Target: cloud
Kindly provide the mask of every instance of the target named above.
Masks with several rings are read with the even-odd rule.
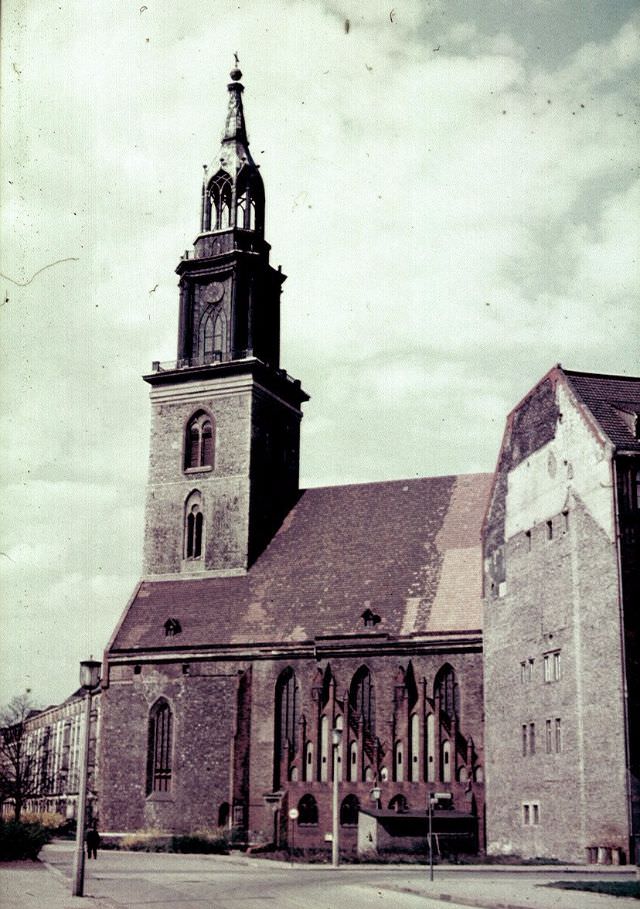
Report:
[[[227,75],[235,49],[240,52],[252,153],[262,169],[267,191],[267,239],[273,244],[272,261],[287,273],[282,310],[282,363],[312,394],[303,423],[302,482],[314,484],[493,469],[506,412],[553,363],[612,372],[637,371],[638,206],[638,19],[620,3],[605,16],[578,16],[576,2],[506,12],[503,3],[411,2],[360,4],[274,0],[244,5],[188,1],[175,8],[87,5],[8,2],[3,36],[2,125],[2,273],[23,282],[44,265],[75,257],[43,272],[25,288],[3,279],[0,342],[3,371],[0,451],[3,481],[3,592],[11,620],[1,648],[4,691],[29,683],[43,700],[62,697],[75,686],[77,660],[103,646],[140,572],[149,420],[147,388],[139,379],[153,361],[175,357],[177,314],[175,265],[197,230],[201,166],[215,157],[224,119]]]

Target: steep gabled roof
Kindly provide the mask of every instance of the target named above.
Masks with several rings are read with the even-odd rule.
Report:
[[[122,651],[281,642],[296,643],[321,637],[359,634],[364,631],[363,613],[367,610],[381,619],[371,631],[393,635],[478,630],[482,627],[480,527],[491,480],[489,473],[311,489],[305,490],[268,547],[244,576],[142,581],[111,644],[111,653]],[[182,631],[177,636],[166,637],[164,624],[168,618],[178,619]]]
[[[604,433],[617,448],[630,451],[640,451],[640,439],[638,435],[638,416],[640,412],[640,378],[594,374],[562,369],[572,389],[586,406],[597,421]]]

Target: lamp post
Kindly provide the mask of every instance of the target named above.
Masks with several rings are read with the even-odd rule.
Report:
[[[430,876],[430,881],[434,881],[433,852],[433,845],[432,822],[433,806],[436,800],[434,798],[432,793],[428,793],[428,832],[429,854]]]
[[[339,863],[339,805],[338,801],[339,787],[339,748],[341,740],[342,730],[338,728],[334,728],[332,732],[333,756],[333,780],[332,803],[332,863],[333,867],[338,867]]]
[[[72,885],[72,896],[83,896],[84,882],[84,830],[86,821],[87,787],[89,752],[89,741],[91,702],[92,693],[99,683],[100,662],[89,659],[80,663],[80,684],[85,693],[84,724],[82,730],[80,753],[80,773],[78,793],[77,826]]]

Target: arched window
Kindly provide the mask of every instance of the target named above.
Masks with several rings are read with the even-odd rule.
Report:
[[[411,717],[410,724],[410,778],[412,782],[420,782],[420,722],[418,714],[414,713]]]
[[[359,801],[356,795],[350,794],[345,797],[342,802],[340,808],[340,826],[358,826]]]
[[[276,684],[275,747],[275,784],[276,788],[280,787],[282,775],[282,767],[285,767],[284,778],[289,779],[290,767],[296,748],[296,739],[298,719],[297,688],[295,674],[291,668],[287,668],[280,675]]]
[[[388,805],[388,809],[400,813],[408,811],[408,805],[407,800],[405,796],[401,794],[396,794],[390,801]]]
[[[160,698],[152,707],[149,715],[146,789],[147,795],[157,792],[166,792],[170,790],[172,773],[171,767],[172,759],[172,714],[169,704],[164,698]]]
[[[441,777],[442,782],[451,782],[452,773],[451,772],[451,743],[448,741],[444,741],[442,745]]]
[[[214,445],[213,426],[212,418],[204,411],[199,411],[192,416],[187,425],[185,436],[184,469],[189,470],[213,466]]]
[[[316,826],[318,823],[318,809],[316,799],[310,794],[306,794],[298,801],[298,825],[303,826]]]
[[[427,781],[431,782],[435,781],[435,731],[434,718],[433,714],[428,714],[426,722],[426,740],[425,745],[427,760],[426,775]]]
[[[224,359],[227,346],[227,322],[225,312],[221,307],[206,314],[202,323],[201,334],[202,341],[201,346],[202,358],[205,363],[220,362]]]
[[[349,696],[350,713],[355,725],[362,728],[363,738],[366,742],[371,742],[375,734],[375,701],[374,690],[371,675],[368,668],[362,666],[355,674],[351,684]]]
[[[208,197],[208,220],[207,229],[212,230],[221,230],[228,229],[231,225],[231,207],[232,185],[231,177],[225,171],[219,171],[209,184]]]
[[[199,491],[195,490],[189,495],[185,505],[184,553],[184,559],[201,559],[203,551],[204,523],[202,509],[202,499]]]
[[[454,716],[458,716],[459,707],[458,702],[458,687],[456,683],[454,671],[450,665],[446,664],[439,670],[434,683],[434,696],[440,700],[440,707],[441,713],[444,713],[446,719],[450,721]]]

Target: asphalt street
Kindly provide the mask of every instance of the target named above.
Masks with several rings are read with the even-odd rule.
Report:
[[[253,909],[260,906],[288,909],[362,909],[377,906],[399,909],[441,909],[446,906],[524,907],[536,909],[605,909],[614,904],[621,909],[629,900],[553,889],[541,886],[549,881],[580,877],[580,871],[482,869],[436,868],[435,879],[431,884],[426,866],[343,866],[337,869],[326,866],[295,866],[244,857],[204,856],[101,851],[97,861],[88,862],[86,868],[86,904],[117,909]],[[73,852],[72,843],[46,846],[41,856],[50,871],[68,887],[70,881]],[[605,869],[599,873],[592,870],[581,876],[628,879],[636,874],[633,869]]]

